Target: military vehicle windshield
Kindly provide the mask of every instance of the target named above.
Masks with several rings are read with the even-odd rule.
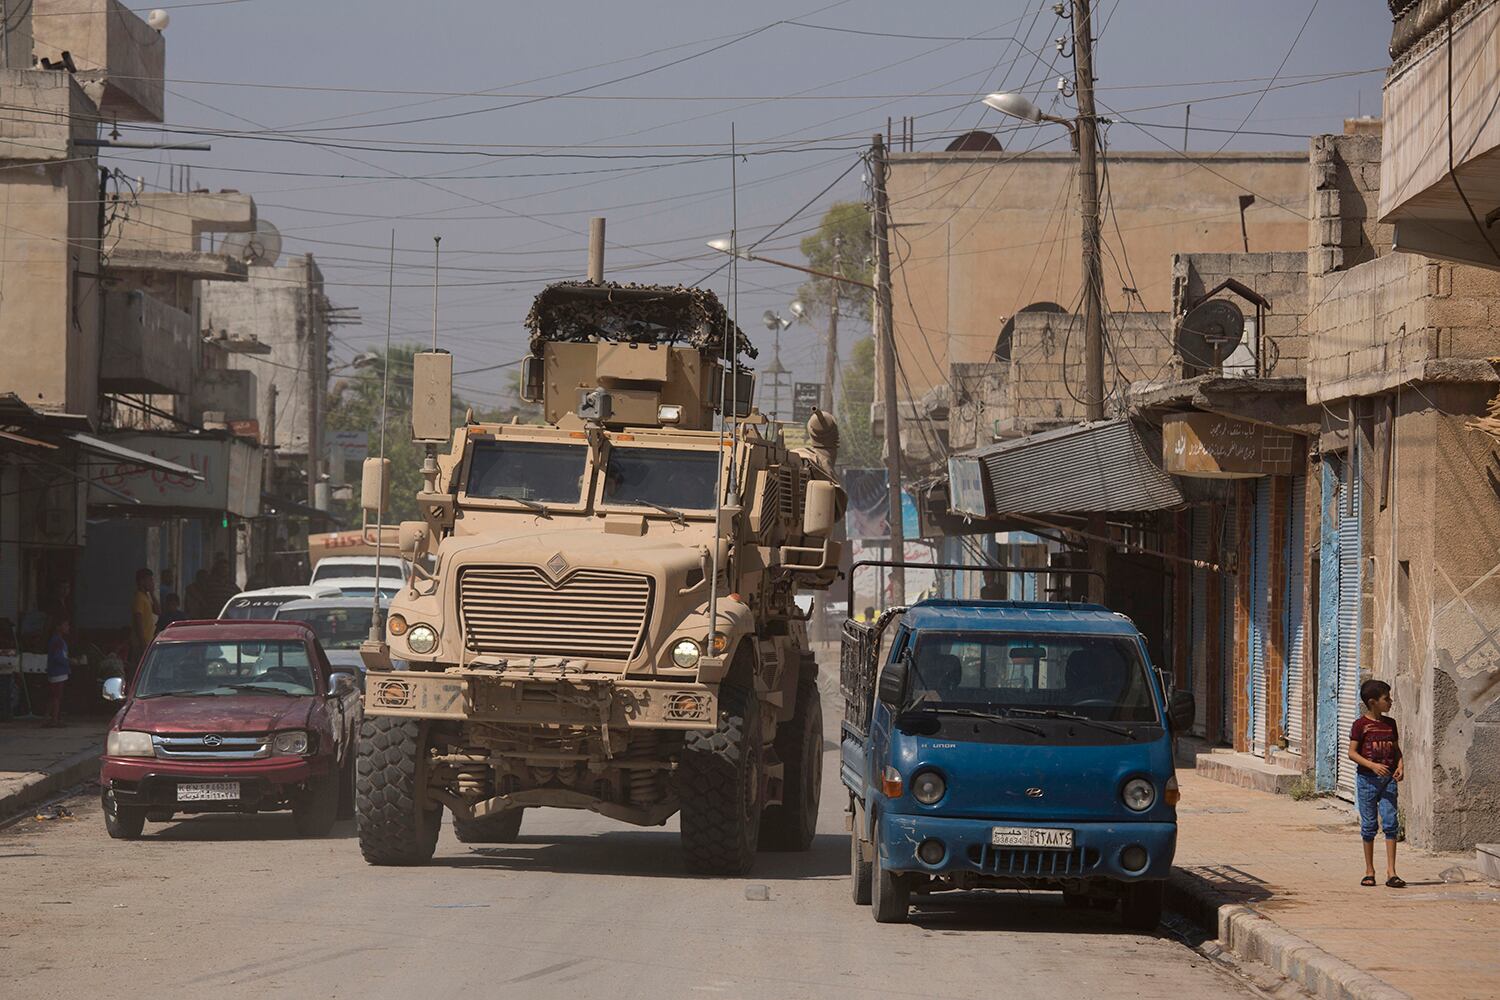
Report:
[[[582,444],[498,440],[475,443],[470,456],[466,493],[472,499],[510,499],[525,503],[556,503],[574,505],[581,503],[587,460],[587,447]]]
[[[604,505],[656,505],[691,510],[709,510],[714,509],[720,459],[716,451],[631,447],[614,447],[610,451],[604,477],[603,500]]]

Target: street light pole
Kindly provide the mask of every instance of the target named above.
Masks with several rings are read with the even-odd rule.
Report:
[[[837,283],[831,283],[830,288],[832,296],[829,311],[828,331],[825,352],[825,383],[823,393],[823,410],[831,414],[835,413],[835,386],[838,356],[837,351],[840,289]],[[833,270],[835,274],[841,273],[841,251],[842,237],[834,236],[834,247]]]
[[[874,208],[873,218],[877,269],[875,283],[883,405],[885,457],[889,492],[889,535],[893,561],[900,562],[904,557],[904,539],[901,462],[896,385],[896,360],[892,307],[889,238],[889,206],[886,188],[886,150],[882,136],[878,133],[873,137],[871,156]],[[892,566],[890,581],[891,606],[905,605],[905,584],[903,567]]]
[[[1075,90],[1078,112],[1076,130],[1080,197],[1085,337],[1085,394],[1086,416],[1089,421],[1104,420],[1104,381],[1103,368],[1104,342],[1099,205],[1096,161],[1097,143],[1097,122],[1094,98],[1090,0],[1074,0],[1073,7]]]

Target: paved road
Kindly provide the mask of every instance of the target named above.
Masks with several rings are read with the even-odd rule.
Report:
[[[1112,914],[1064,911],[1056,894],[940,895],[906,926],[880,926],[849,900],[836,751],[829,742],[821,833],[811,853],[763,856],[749,879],[700,879],[684,875],[674,827],[643,831],[583,813],[547,810],[528,813],[519,844],[469,849],[444,830],[434,863],[418,869],[370,869],[360,859],[351,823],[340,823],[327,840],[298,840],[287,813],[245,818],[214,816],[148,826],[145,839],[130,843],[107,840],[96,800],[80,795],[66,802],[74,819],[23,823],[0,832],[0,995],[35,1000],[81,997],[344,997],[432,1000],[454,997],[592,998],[920,998],[1245,997],[1242,986],[1173,940],[1122,931]],[[766,887],[768,900],[747,899],[750,886]]]

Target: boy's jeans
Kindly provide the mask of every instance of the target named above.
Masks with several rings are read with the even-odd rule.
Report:
[[[1377,830],[1377,817],[1387,839],[1393,840],[1398,838],[1397,783],[1393,777],[1383,778],[1356,772],[1356,799],[1360,818],[1361,836],[1364,841],[1374,841]]]

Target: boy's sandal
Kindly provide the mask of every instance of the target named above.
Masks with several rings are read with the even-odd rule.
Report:
[[[1385,885],[1391,888],[1405,888],[1407,884],[1398,876],[1393,875],[1386,880]]]
[[[1377,884],[1375,876],[1371,875],[1367,875],[1361,879],[1360,886],[1373,887]]]

